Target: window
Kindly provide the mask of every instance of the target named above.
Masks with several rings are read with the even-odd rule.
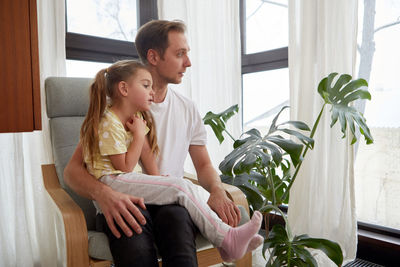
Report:
[[[369,83],[369,90],[372,96],[372,101],[366,101],[364,108],[361,102],[357,104],[364,113],[375,140],[374,144],[367,146],[362,138],[356,149],[355,178],[356,203],[359,229],[367,231],[368,238],[359,238],[358,255],[386,263],[388,253],[395,255],[399,249],[385,243],[385,254],[371,257],[370,248],[377,250],[382,239],[375,239],[378,234],[398,238],[400,237],[400,156],[400,86],[397,81],[400,58],[400,2],[396,0],[360,0],[359,5],[358,57],[356,78],[365,78]],[[243,97],[243,131],[254,128],[265,132],[273,116],[280,107],[288,104],[289,99],[288,72],[288,33],[288,1],[241,0],[241,18]],[[360,235],[365,237],[364,231]]]
[[[243,88],[246,88],[246,92],[243,95],[243,110],[245,110],[243,117],[244,122],[243,126],[245,129],[256,128],[263,132],[267,132],[274,116],[279,112],[282,106],[289,105],[289,91],[288,68],[283,68],[266,71],[243,74]],[[282,114],[280,118],[285,121],[289,119],[289,112]]]
[[[362,222],[386,227],[389,232],[395,229],[400,233],[400,156],[400,86],[398,82],[398,74],[400,58],[400,2],[392,0],[384,0],[380,1],[359,1],[358,61],[357,65],[359,78],[363,78],[369,81],[369,90],[372,96],[372,101],[366,101],[365,106],[360,105],[360,110],[364,113],[374,139],[374,144],[368,146],[361,142],[356,155],[355,174],[356,203],[358,220]]]
[[[246,54],[256,53],[288,46],[288,5],[287,0],[275,1],[251,0],[246,0],[246,4],[245,8],[246,12],[246,20],[245,24],[246,30]]]
[[[95,0],[79,1],[81,0],[68,0],[66,9],[68,15],[67,26],[68,32],[113,39],[133,42],[138,28],[137,13],[136,7],[138,2],[135,0],[101,1]]]
[[[88,0],[84,1],[74,0],[66,0],[66,42],[67,74],[72,76],[93,77],[91,69],[99,69],[107,65],[102,64],[88,63],[92,62],[112,63],[120,59],[133,58],[139,58],[133,43],[138,28],[145,23],[153,19],[157,19],[157,0]]]
[[[99,70],[106,68],[111,65],[111,63],[93,62],[89,61],[71,60],[66,60],[66,76],[69,77],[86,77],[91,78],[95,77],[95,76]]]
[[[241,13],[242,77],[243,83],[242,100],[243,130],[245,131],[255,127],[263,133],[267,130],[272,119],[282,107],[289,104],[289,99],[288,46],[288,0],[282,0],[268,1],[262,0],[241,0]]]

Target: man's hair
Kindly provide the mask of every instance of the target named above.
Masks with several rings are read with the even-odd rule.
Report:
[[[163,59],[164,54],[169,45],[168,40],[168,32],[173,31],[183,33],[186,31],[186,25],[181,21],[176,20],[172,21],[162,20],[153,20],[141,26],[138,32],[135,40],[135,44],[140,58],[143,63],[146,64],[148,63],[147,58],[147,54],[149,49],[153,49],[157,51],[162,59]]]

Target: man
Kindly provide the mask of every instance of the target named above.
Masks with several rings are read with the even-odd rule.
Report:
[[[153,79],[154,102],[151,108],[155,123],[160,151],[157,162],[161,174],[179,177],[183,177],[183,165],[188,151],[194,164],[199,182],[210,194],[207,204],[219,215],[223,221],[232,226],[236,226],[240,219],[240,211],[228,197],[223,189],[218,175],[212,165],[205,145],[206,141],[206,133],[200,116],[193,102],[168,88],[169,83],[179,84],[186,70],[191,64],[188,54],[189,50],[185,35],[185,26],[182,22],[156,20],[143,25],[139,30],[136,39],[136,46],[141,59],[148,67]],[[154,246],[155,242],[162,257],[164,266],[197,266],[197,261],[194,241],[196,233],[196,229],[185,208],[175,205],[156,206],[150,205],[144,206],[143,199],[113,191],[111,188],[98,181],[87,172],[82,159],[82,149],[79,144],[64,172],[64,178],[68,185],[80,195],[97,201],[103,213],[97,216],[97,224],[103,227],[110,240],[110,245],[115,262],[117,266],[158,266]],[[122,230],[126,235],[121,235]]]

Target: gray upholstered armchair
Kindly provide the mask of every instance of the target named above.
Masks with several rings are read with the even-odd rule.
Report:
[[[64,224],[67,254],[67,266],[109,266],[113,261],[106,235],[101,232],[97,232],[95,228],[95,209],[91,200],[80,197],[69,188],[63,181],[63,171],[74,151],[79,140],[79,131],[88,107],[89,97],[87,92],[92,79],[82,78],[49,77],[45,83],[47,113],[49,118],[54,164],[42,166],[44,182],[46,189],[58,207],[62,215]],[[196,240],[199,266],[208,266],[222,262],[218,252],[212,245],[199,234]],[[235,187],[228,185],[224,185],[229,197],[241,208],[243,222],[249,220],[247,202],[241,191]],[[242,259],[236,262],[236,266],[251,266],[251,253],[247,253]]]

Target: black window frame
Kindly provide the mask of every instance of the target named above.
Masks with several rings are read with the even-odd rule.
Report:
[[[138,55],[135,47],[134,42],[124,41],[75,33],[71,32],[68,32],[67,23],[67,9],[66,12],[66,35],[65,39],[66,47],[66,59],[108,63],[112,63],[121,59],[137,59]],[[153,19],[158,19],[157,0],[137,0],[138,24],[140,26]]]

